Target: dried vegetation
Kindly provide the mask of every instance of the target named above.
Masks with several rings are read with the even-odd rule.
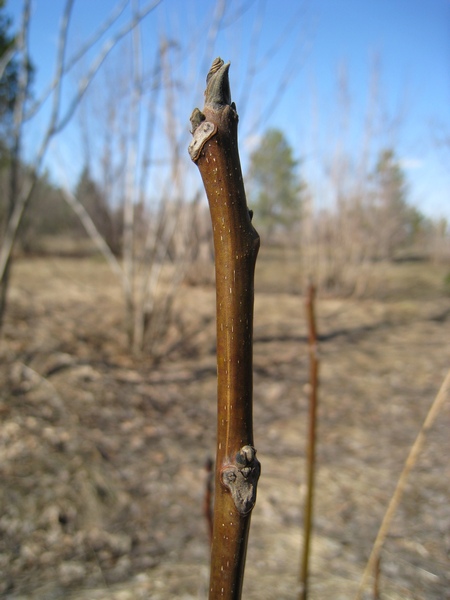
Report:
[[[0,354],[0,598],[101,600],[205,598],[208,579],[208,531],[203,518],[204,462],[214,449],[216,397],[214,290],[213,286],[182,286],[175,304],[176,318],[167,338],[164,360],[155,363],[129,355],[122,319],[122,293],[107,267],[96,260],[44,259],[16,261]],[[449,300],[443,289],[444,271],[427,264],[391,264],[375,296],[365,300],[322,298],[317,307],[321,360],[317,489],[312,550],[311,599],[350,599],[355,593],[380,522],[408,451],[449,366]],[[255,443],[263,467],[252,521],[243,598],[288,600],[295,599],[300,557],[308,378],[306,326],[299,279],[292,265],[266,254],[263,248],[256,274],[255,337]],[[450,548],[449,455],[450,406],[447,402],[431,433],[424,451],[414,469],[382,555],[380,583],[381,598],[443,600],[450,586],[448,562]]]

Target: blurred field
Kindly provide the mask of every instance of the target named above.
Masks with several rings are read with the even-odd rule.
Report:
[[[14,266],[9,305],[0,352],[0,598],[16,599],[135,599],[206,598],[208,578],[208,542],[202,511],[205,459],[214,452],[215,420],[215,293],[213,285],[182,286],[175,305],[176,315],[162,362],[129,356],[123,325],[123,302],[119,284],[100,259],[49,258],[19,259]],[[410,447],[450,365],[450,298],[444,282],[449,269],[418,261],[374,266],[374,289],[368,299],[322,297],[317,304],[321,368],[318,465],[312,564],[311,600],[346,599],[354,596],[376,532]],[[294,258],[285,251],[262,251],[257,264],[255,314],[255,439],[262,471],[252,523],[243,598],[247,600],[295,600],[300,556],[304,471],[308,365],[301,274]],[[380,584],[382,598],[437,600],[450,598],[450,551],[449,444],[450,408],[448,401],[414,470],[382,556]]]

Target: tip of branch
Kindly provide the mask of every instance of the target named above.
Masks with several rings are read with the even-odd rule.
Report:
[[[229,75],[228,75],[230,64],[229,62],[225,64],[223,60],[218,56],[213,62],[207,76],[207,85],[205,93],[205,105],[211,105],[216,108],[227,105],[231,105],[231,95],[229,79]]]

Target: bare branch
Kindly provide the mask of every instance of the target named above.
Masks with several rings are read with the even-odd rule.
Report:
[[[22,56],[19,73],[18,84],[18,90],[15,102],[13,118],[13,130],[12,163],[9,217],[0,250],[0,282],[2,286],[6,286],[7,272],[12,250],[18,229],[27,201],[31,194],[36,181],[36,175],[32,174],[31,182],[25,185],[26,191],[18,195],[18,169],[21,146],[21,139],[24,108],[29,80],[29,59],[28,40],[31,0],[25,0],[22,16],[22,24],[17,47]],[[0,314],[4,309],[3,304],[0,308]]]
[[[61,130],[72,115],[79,101],[86,90],[90,81],[96,73],[106,57],[115,45],[128,33],[134,28],[138,21],[144,18],[162,2],[162,0],[155,0],[132,17],[132,19],[110,38],[104,44],[98,55],[94,60],[89,71],[90,75],[86,75],[80,83],[77,93],[71,104],[71,109],[68,110],[68,115],[64,119],[64,123],[58,127],[58,131]],[[62,75],[66,75],[81,58],[87,54],[119,17],[128,3],[128,0],[124,0],[103,24],[99,29],[78,51],[67,63],[63,68]],[[36,114],[58,85],[58,81],[56,76],[42,94],[30,108],[25,116],[25,120],[28,120]]]
[[[6,50],[3,55],[0,59],[0,78],[1,80],[7,67],[10,62],[13,58],[21,44],[20,35],[14,42],[11,47]]]
[[[144,145],[142,154],[140,180],[139,185],[140,194],[139,201],[143,205],[143,198],[147,186],[149,175],[150,158],[156,120],[155,116],[157,101],[161,86],[161,74],[162,70],[161,63],[161,53],[159,47],[156,54],[155,65],[153,70],[154,80],[148,100],[146,114],[147,115],[146,128],[144,136]]]
[[[226,0],[217,0],[216,4],[212,23],[208,33],[204,56],[203,63],[201,71],[203,72],[208,70],[212,52],[214,44],[217,38],[218,32],[220,28],[224,15],[226,7]]]
[[[75,65],[100,39],[123,13],[127,5],[129,0],[123,0],[121,4],[118,4],[107,19],[103,23],[100,27],[78,50],[67,63],[65,67],[65,73],[71,70]]]
[[[129,116],[130,130],[127,157],[127,165],[125,183],[125,191],[123,217],[124,217],[123,247],[124,269],[127,278],[131,283],[134,278],[135,265],[134,260],[134,210],[137,192],[136,172],[137,162],[137,153],[140,124],[140,114],[139,105],[141,97],[142,72],[141,61],[141,43],[139,27],[139,22],[133,30],[132,40],[133,54],[132,67],[133,71],[132,80],[132,91]],[[128,330],[130,340],[134,339],[133,331],[134,327],[133,321],[135,301],[134,294],[134,287],[130,286],[130,295],[126,295]],[[133,13],[136,14],[136,2],[132,1]]]
[[[102,50],[94,61],[85,77],[81,81],[77,92],[64,116],[58,121],[61,99],[61,92],[62,82],[65,71],[64,60],[67,43],[67,33],[74,0],[67,0],[61,24],[58,42],[58,55],[54,78],[52,84],[54,95],[50,119],[34,161],[32,178],[31,183],[25,186],[15,200],[11,216],[8,223],[0,251],[0,281],[2,279],[9,260],[19,224],[32,192],[41,168],[43,160],[51,140],[68,123],[87,88],[106,57],[115,45],[162,1],[156,0],[140,11],[134,14],[131,20],[106,42]],[[19,81],[19,90],[16,102],[14,118],[16,140],[15,142],[17,157],[20,153],[20,141],[22,133],[22,128],[26,118],[24,111],[26,92],[28,85],[29,64],[27,36],[28,38],[31,1],[27,0],[24,5],[21,41],[22,64]]]
[[[112,270],[118,277],[124,288],[129,288],[129,283],[124,272],[116,258],[95,225],[91,217],[77,197],[66,188],[62,189],[64,198],[68,204],[79,218],[85,229],[97,247],[108,263]]]
[[[46,140],[52,136],[56,128],[59,112],[61,97],[62,82],[64,69],[64,61],[67,44],[69,22],[74,0],[67,0],[62,20],[58,44],[58,52],[57,57],[55,77],[54,79],[57,83],[54,96],[53,97],[52,110],[46,135],[44,138],[44,144],[46,144]]]
[[[415,465],[425,442],[426,436],[434,423],[438,414],[443,406],[450,398],[450,370],[449,370],[428,412],[420,430],[411,448],[384,516],[372,548],[371,553],[363,574],[359,589],[354,600],[362,600],[364,589],[367,584],[369,577],[374,574],[381,550],[387,535],[392,519],[401,500],[408,476]]]
[[[315,489],[316,459],[317,425],[318,392],[319,382],[319,372],[318,341],[315,310],[315,286],[310,282],[308,289],[306,301],[306,308],[308,327],[309,373],[310,377],[308,435],[306,452],[307,458],[306,470],[307,474],[307,489],[304,513],[303,544],[300,575],[300,591],[299,600],[308,600],[308,584],[310,564],[310,554],[313,519],[313,506]]]
[[[156,0],[155,2],[135,15],[124,27],[105,43],[104,47],[93,62],[85,77],[80,81],[77,92],[73,98],[65,114],[61,119],[54,133],[61,131],[72,117],[79,103],[96,74],[106,58],[111,51],[122,38],[128,33],[152,10],[163,0]]]
[[[264,21],[264,17],[265,1],[259,1],[259,9],[257,17],[254,21],[252,30],[251,39],[249,46],[250,50],[250,56],[248,60],[246,74],[243,81],[243,92],[239,100],[239,107],[241,118],[245,114],[247,103],[251,96],[251,88],[258,70],[256,65],[258,44],[261,34]]]
[[[216,470],[215,485],[214,518],[209,599],[220,598],[238,600],[241,596],[251,512],[256,501],[256,490],[260,467],[253,444],[252,401],[252,353],[254,268],[259,247],[259,237],[252,225],[246,201],[237,143],[237,113],[231,100],[228,76],[229,63],[216,58],[208,74],[203,112],[195,108],[191,117],[194,138],[189,147],[190,156],[198,166],[208,198],[214,235],[216,282],[218,400]]]
[[[31,6],[31,0],[25,0],[22,16],[22,22],[21,31],[17,43],[17,50],[21,53],[22,57],[19,73],[18,84],[18,92],[15,100],[13,122],[14,120],[14,129],[15,145],[20,135],[21,127],[23,122],[23,118],[25,102],[29,81],[29,49],[28,45],[29,25]]]

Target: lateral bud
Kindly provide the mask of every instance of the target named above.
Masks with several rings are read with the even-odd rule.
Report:
[[[248,515],[254,507],[256,500],[257,485],[260,474],[261,468],[260,464],[256,457],[256,450],[253,446],[247,445],[240,449],[235,458],[235,464],[230,464],[223,467],[221,473],[221,480],[224,486],[230,491],[236,508],[241,515]]]
[[[191,133],[194,134],[196,130],[201,123],[206,120],[206,118],[204,114],[197,108],[195,108],[192,113],[190,119],[191,124],[192,128]]]

